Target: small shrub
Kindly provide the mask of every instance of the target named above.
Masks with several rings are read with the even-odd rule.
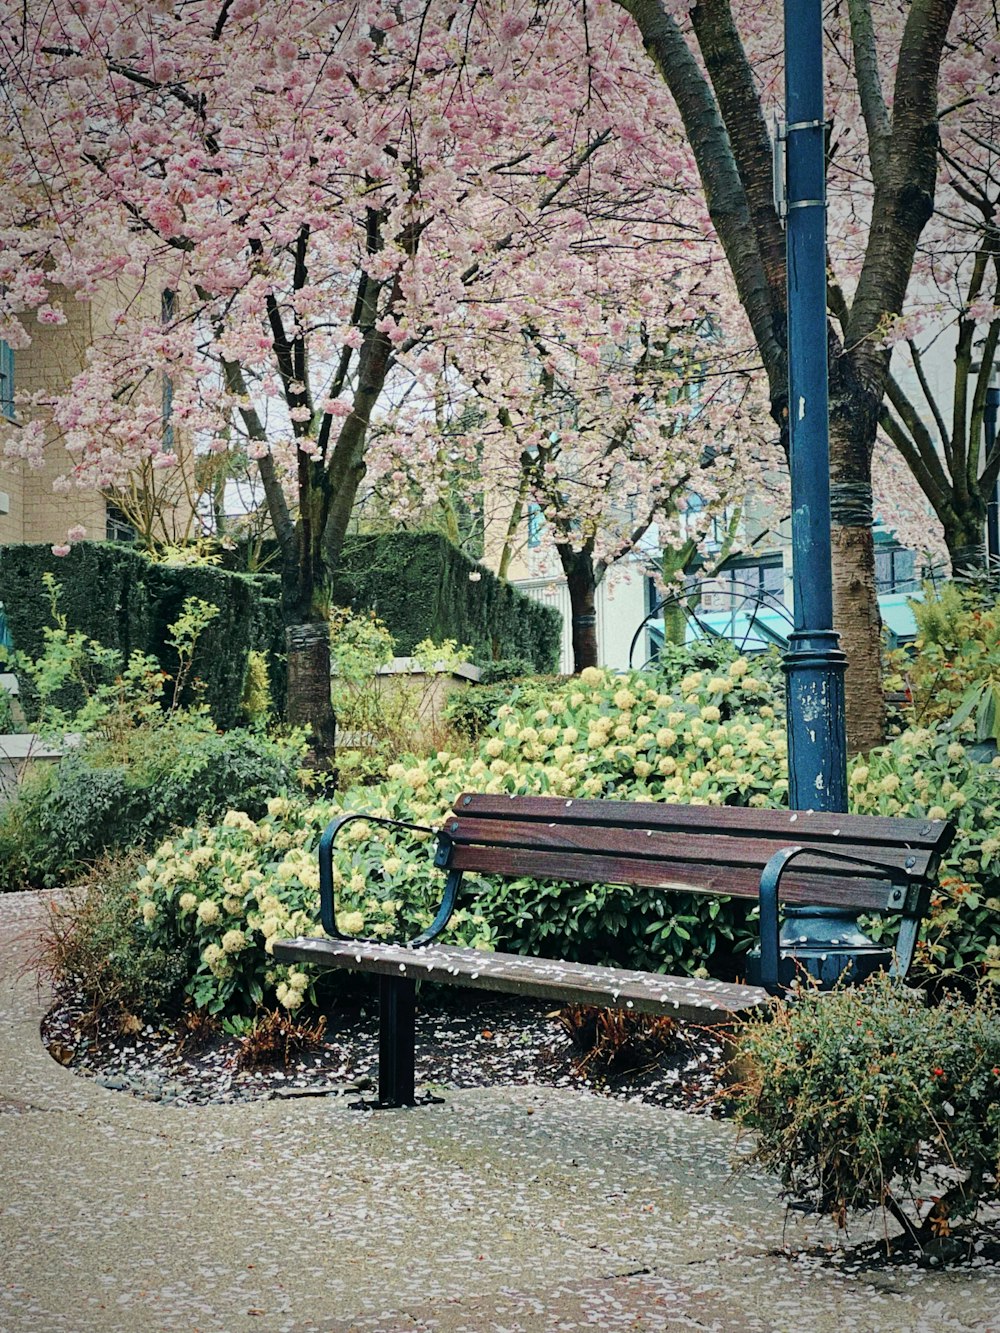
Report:
[[[247,726],[258,727],[265,724],[273,712],[273,702],[270,685],[270,676],[267,655],[257,650],[250,650],[247,659],[247,668],[244,680],[241,702],[242,718]]]
[[[455,732],[470,741],[477,742],[495,727],[501,708],[529,708],[543,705],[554,684],[550,679],[529,677],[512,682],[488,683],[482,680],[466,689],[454,690],[449,694],[444,713],[445,719]]]
[[[975,761],[962,731],[956,733],[945,724],[930,728],[911,727],[888,746],[884,746],[853,762],[849,776],[850,809],[855,813],[953,820],[958,834],[945,860],[917,957],[919,975],[973,981],[986,977],[1000,983],[1000,836],[996,833],[1000,805],[1000,758],[988,765]],[[872,931],[877,937],[882,927],[876,923]]]
[[[1000,1166],[1000,1014],[995,995],[980,993],[971,1005],[952,995],[936,1007],[927,1007],[920,995],[881,975],[859,987],[826,994],[807,993],[793,1003],[774,1005],[769,1016],[749,1022],[737,1040],[744,1081],[736,1093],[736,1115],[742,1126],[758,1134],[753,1160],[776,1172],[791,1196],[816,1202],[843,1226],[851,1210],[887,1207],[911,1238],[924,1241],[949,1231],[952,1219],[974,1215],[982,1200],[996,1193]]]
[[[484,686],[508,682],[535,674],[533,663],[527,657],[513,657],[493,660],[487,662],[480,667],[479,683]]]
[[[136,866],[134,858],[102,865],[68,902],[51,904],[43,945],[43,957],[57,984],[69,987],[90,1006],[89,1021],[93,1029],[104,1023],[118,1028],[138,1016],[145,1018],[178,1010],[188,972],[188,962],[169,936],[153,940],[143,926],[135,884]]]
[[[675,1048],[677,1039],[677,1024],[669,1017],[571,1004],[559,1012],[558,1020],[579,1053],[575,1066],[577,1073],[597,1083],[613,1082],[655,1066],[661,1056]]]
[[[237,1069],[245,1070],[267,1068],[287,1069],[299,1054],[320,1047],[327,1023],[325,1015],[321,1015],[312,1023],[299,1022],[292,1018],[287,1011],[273,1010],[258,1016],[246,1033],[238,1037],[239,1052],[236,1058]]]
[[[230,807],[245,810],[254,818],[264,813],[270,796],[294,787],[301,750],[300,738],[271,739],[261,733],[240,731],[219,735],[203,714],[192,718],[178,712],[158,725],[131,730],[122,761],[112,761],[113,751],[97,744],[67,754],[57,765],[24,781],[15,800],[0,812],[0,876],[14,886],[51,887],[80,874],[104,854],[150,845],[175,827],[220,818]]]
[[[921,725],[950,723],[953,729],[969,720],[968,736],[975,741],[1000,742],[1000,603],[985,588],[947,583],[936,589],[925,587],[923,600],[910,600],[919,633],[911,651],[890,654],[892,668],[904,677],[912,698],[913,718]]]

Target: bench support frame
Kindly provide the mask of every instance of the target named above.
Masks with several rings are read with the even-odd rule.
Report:
[[[379,979],[379,1051],[378,1106],[388,1108],[415,1104],[415,1001],[416,983],[412,978],[381,975]]]

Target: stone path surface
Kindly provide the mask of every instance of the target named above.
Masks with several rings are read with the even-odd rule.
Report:
[[[731,1169],[737,1150],[732,1126],[677,1112],[608,1100],[575,1090],[483,1089],[452,1093],[443,1104],[395,1112],[357,1112],[330,1098],[191,1108],[150,1104],[81,1079],[51,1060],[39,1040],[39,1023],[50,999],[32,964],[45,911],[41,895],[5,894],[0,906],[0,1333],[228,1333],[321,1330],[504,1333],[583,1329],[661,1331],[691,1329],[770,1333],[780,1330],[1000,1331],[1000,1271],[994,1266],[939,1273],[907,1268],[865,1273],[824,1264],[821,1248],[837,1240],[824,1222],[786,1216],[773,1179]]]

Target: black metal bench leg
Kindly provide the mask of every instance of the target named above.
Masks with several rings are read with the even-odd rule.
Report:
[[[380,1025],[379,1046],[379,1106],[394,1107],[414,1104],[415,1081],[414,1058],[415,981],[409,978],[382,975],[379,979]]]

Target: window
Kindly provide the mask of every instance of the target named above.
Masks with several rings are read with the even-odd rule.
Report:
[[[0,340],[0,414],[10,419],[14,418],[14,352],[5,341]]]
[[[875,552],[875,565],[876,587],[878,593],[907,593],[917,591],[919,587],[916,566],[916,552],[897,545],[877,545]]]
[[[527,543],[529,548],[537,548],[541,542],[541,536],[544,524],[544,518],[540,506],[533,501],[528,503],[527,514],[528,534]]]
[[[721,571],[712,580],[702,583],[700,605],[706,610],[729,611],[745,600],[752,600],[758,596],[766,603],[784,603],[784,576],[782,559],[779,555],[754,561],[732,565]]]
[[[106,510],[106,537],[107,541],[126,542],[134,542],[136,538],[136,530],[118,507],[109,503]]]

